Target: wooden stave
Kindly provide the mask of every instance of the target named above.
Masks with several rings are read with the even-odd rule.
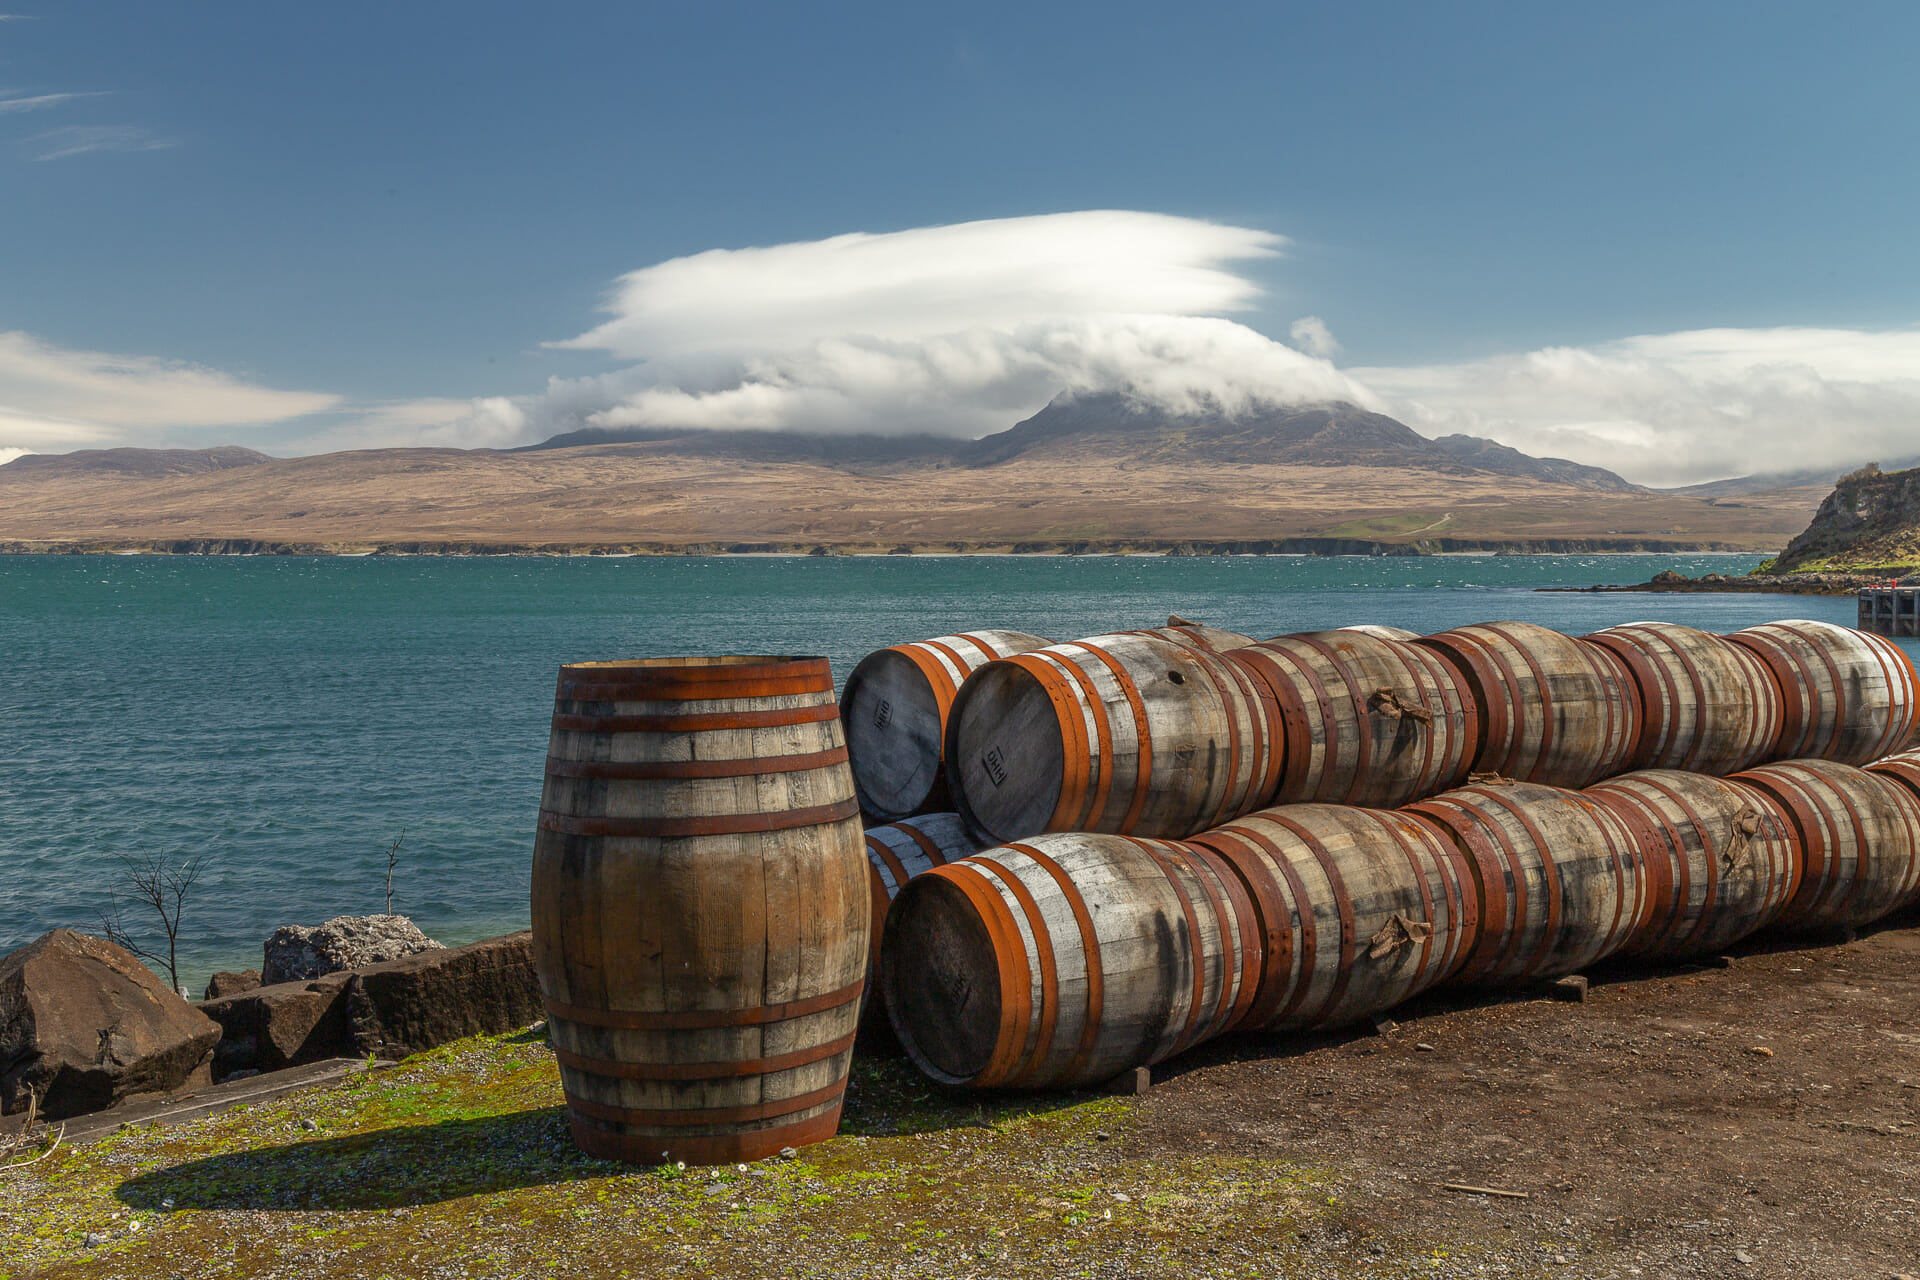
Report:
[[[1275,1031],[1350,1023],[1384,1010],[1448,980],[1466,960],[1478,931],[1477,908],[1465,856],[1443,832],[1413,813],[1309,804],[1266,809],[1192,838],[1188,843],[1216,851],[1241,881],[1256,910],[1263,961],[1257,989],[1237,1029]],[[1396,912],[1433,930],[1425,940],[1405,943],[1378,958],[1371,955],[1373,940],[1388,931]]]
[[[1667,768],[1725,777],[1769,758],[1780,735],[1784,709],[1779,681],[1751,650],[1704,631],[1665,622],[1637,622],[1612,627],[1579,638],[1608,649],[1625,663],[1640,692],[1641,743],[1630,762],[1633,769]],[[1705,702],[1738,721],[1717,731],[1702,725],[1697,708]]]
[[[898,822],[869,827],[862,835],[867,856],[871,903],[870,945],[863,1019],[877,1015],[880,994],[875,981],[885,918],[898,891],[912,877],[977,851],[980,847],[956,813],[921,814]]]
[[[1011,630],[990,628],[893,646],[867,655],[849,674],[840,699],[858,797],[864,813],[879,822],[897,821],[920,813],[943,811],[951,805],[943,756],[946,719],[955,693],[970,673],[987,662],[1051,644],[1047,639]],[[873,682],[899,686],[902,696],[888,700],[888,711],[897,714],[883,730],[869,725],[873,712],[859,705]],[[884,787],[871,760],[901,754],[919,766],[907,783],[896,789]]]
[[[867,949],[868,902],[851,781],[844,759],[798,771],[780,767],[786,755],[830,758],[844,748],[824,658],[785,666],[805,673],[812,690],[727,699],[724,677],[663,678],[651,664],[607,664],[563,670],[557,692],[613,694],[616,700],[557,698],[549,758],[637,766],[641,777],[548,776],[536,838],[531,896],[536,964],[576,1141],[591,1154],[645,1164],[668,1158],[704,1163],[752,1159],[831,1135],[838,1122]],[[647,914],[646,902],[712,902],[713,884],[748,899],[747,884],[791,885],[797,905],[784,936],[772,924],[760,942],[757,974],[777,984],[757,1000],[726,999],[727,973],[687,977],[667,972],[669,952],[696,969],[727,969],[719,955],[685,957],[689,937],[662,926],[668,906]],[[735,760],[739,774],[689,779],[646,776],[652,762]],[[767,829],[707,832],[715,804],[765,810]],[[657,727],[744,719],[758,727],[664,731]],[[798,827],[777,822],[793,812],[842,814]],[[619,830],[648,825],[663,834],[589,834],[609,822]],[[582,724],[653,726],[594,735]],[[693,910],[683,915],[724,922],[733,913]],[[752,949],[751,927],[742,920],[733,941]],[[748,1063],[788,1063],[754,1074]],[[777,687],[756,675],[744,688]]]
[[[1477,754],[1478,716],[1471,697],[1448,665],[1429,649],[1349,629],[1284,636],[1226,655],[1263,684],[1278,706],[1285,742],[1283,769],[1269,804],[1342,803],[1374,808],[1393,808],[1464,781]],[[1386,687],[1434,718],[1425,726],[1410,716],[1394,717],[1374,708],[1371,698]],[[1382,758],[1398,765],[1384,768]]]
[[[1638,824],[1646,866],[1648,905],[1640,926],[1616,954],[1641,959],[1670,959],[1715,953],[1775,922],[1797,889],[1801,872],[1800,849],[1788,814],[1770,794],[1735,780],[1673,770],[1648,770],[1624,774],[1586,789],[1583,794]],[[1749,812],[1760,826],[1743,848],[1733,825]]]
[[[1249,954],[1252,912],[1233,876],[1209,854],[1173,842],[1107,834],[1056,833],[985,850],[914,879],[900,895],[883,944],[881,983],[897,1038],[919,1069],[940,1083],[985,1088],[1072,1088],[1098,1084],[1136,1066],[1150,1065],[1231,1028],[1247,1007],[1258,951]],[[991,1043],[977,1036],[962,1061],[931,1052],[922,1030],[968,1024],[967,1014],[928,1011],[905,995],[943,990],[951,984],[915,971],[912,962],[939,949],[921,944],[927,912],[978,911],[993,942],[991,962],[968,958],[948,967],[966,971],[970,994],[989,973],[993,978],[992,1017],[972,1025],[994,1027]]]
[[[1451,665],[1474,698],[1479,721],[1479,745],[1472,771],[1577,789],[1623,772],[1639,746],[1640,704],[1638,687],[1624,661],[1609,649],[1527,622],[1494,622],[1460,627],[1417,640]]]
[[[1119,634],[1147,636],[1216,653],[1223,653],[1250,646],[1257,642],[1251,637],[1198,623],[1170,621],[1167,626],[1134,630]]]
[[[1077,831],[1176,839],[1266,804],[1282,761],[1277,707],[1245,670],[1212,649],[1139,633],[1116,633],[1047,647],[981,667],[956,696],[948,727],[947,758],[958,762],[953,773],[955,807],[983,843],[1005,842],[1049,831]],[[1010,813],[981,758],[987,750],[1009,741],[1038,748],[1030,770],[1010,767],[1023,808]],[[1033,714],[1036,732],[1020,732],[1016,713]]]
[[[1571,973],[1617,952],[1646,918],[1648,898],[1642,848],[1652,837],[1580,792],[1538,784],[1505,782],[1457,788],[1404,809],[1430,820],[1452,839],[1468,860],[1479,925],[1474,945],[1453,979],[1462,984],[1500,984],[1544,979]],[[1543,856],[1546,849],[1580,848],[1580,858]]]
[[[1920,798],[1890,769],[1868,771],[1830,760],[1778,761],[1735,775],[1734,780],[1766,793],[1786,811],[1797,834],[1802,870],[1798,888],[1774,922],[1787,930],[1868,925],[1920,897]]]
[[[1920,750],[1907,750],[1887,756],[1865,767],[1867,772],[1890,779],[1903,786],[1915,799],[1920,799]],[[1901,905],[1902,907],[1920,903],[1920,883],[1916,883]],[[1920,881],[1920,870],[1915,877]],[[1915,856],[1920,860],[1920,850]]]
[[[1351,631],[1371,636],[1406,643],[1410,643],[1421,639],[1420,633],[1409,629],[1380,624],[1353,624],[1337,629]]]
[[[1782,728],[1770,753],[1773,758],[1822,758],[1862,766],[1898,748],[1920,722],[1920,675],[1904,651],[1890,641],[1869,632],[1813,620],[1788,619],[1747,628],[1724,638],[1753,652],[1772,673],[1782,693]],[[1861,682],[1849,694],[1849,673]]]

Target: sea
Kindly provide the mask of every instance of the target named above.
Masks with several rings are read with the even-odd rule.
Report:
[[[557,667],[571,661],[717,653],[826,654],[839,681],[865,653],[892,644],[978,628],[1011,628],[1060,640],[1164,623],[1169,613],[1259,637],[1370,622],[1429,632],[1487,620],[1527,620],[1577,635],[1629,620],[1663,619],[1721,632],[1789,616],[1852,623],[1852,599],[1744,594],[1555,594],[1537,588],[1643,582],[1659,571],[1745,573],[1759,556],[1162,557],[1158,556],[638,557],[225,557],[0,555],[0,955],[57,926],[99,933],[102,912],[126,905],[126,859],[204,860],[181,919],[179,980],[196,994],[214,969],[259,968],[262,942],[275,927],[384,910],[393,844],[392,907],[450,946],[527,926],[530,861]]]

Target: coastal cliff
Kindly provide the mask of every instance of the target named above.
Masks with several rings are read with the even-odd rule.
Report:
[[[1871,464],[1840,479],[1832,493],[1821,503],[1807,529],[1793,539],[1772,566],[1762,566],[1776,573],[1831,571],[1873,572],[1882,576],[1920,569],[1920,467],[1886,473]]]

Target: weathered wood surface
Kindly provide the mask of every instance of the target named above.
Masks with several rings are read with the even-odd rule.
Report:
[[[1782,730],[1770,753],[1776,758],[1821,758],[1862,766],[1902,746],[1920,718],[1920,680],[1911,661],[1897,645],[1876,635],[1820,621],[1786,620],[1736,631],[1725,638],[1752,651],[1774,674],[1783,696]]]
[[[1353,631],[1379,638],[1403,642],[1410,642],[1420,639],[1420,633],[1409,629],[1379,624],[1355,624],[1341,629]]]
[[[1440,632],[1417,641],[1449,662],[1473,696],[1479,723],[1479,749],[1472,769],[1519,780],[1578,789],[1623,771],[1640,742],[1640,703],[1638,689],[1624,662],[1609,650],[1527,622],[1492,622]]]
[[[979,850],[981,844],[971,836],[956,813],[926,814],[866,829],[864,836],[872,900],[870,956],[865,1001],[867,1009],[877,1009],[880,1001],[876,975],[884,922],[893,899],[910,878]]]
[[[983,630],[894,646],[868,655],[851,671],[842,693],[841,706],[852,771],[862,809],[878,821],[895,821],[918,813],[949,809],[951,800],[942,758],[946,721],[955,693],[971,672],[991,660],[1046,646],[1048,640],[1015,631]]]
[[[1243,883],[1259,922],[1262,958],[1258,989],[1239,1028],[1275,1030],[1350,1022],[1380,1012],[1448,978],[1464,962],[1477,934],[1476,902],[1466,858],[1446,835],[1417,817],[1402,813],[1332,805],[1291,805],[1264,810],[1192,838],[1186,843],[1215,851]]]
[[[1891,770],[1868,771],[1833,761],[1801,760],[1772,763],[1737,775],[1734,780],[1765,792],[1783,807],[1796,830],[1802,870],[1798,888],[1775,922],[1788,928],[1850,927],[1870,923],[1914,899],[1920,886],[1920,800]]]
[[[1490,984],[1545,979],[1570,973],[1618,951],[1645,917],[1647,894],[1640,845],[1647,840],[1610,809],[1574,791],[1526,782],[1462,787],[1408,807],[1407,811],[1437,822],[1467,855],[1477,900],[1478,932],[1472,951],[1457,976],[1457,981]]]
[[[1777,679],[1751,650],[1714,634],[1666,622],[1640,622],[1613,627],[1582,638],[1608,649],[1625,663],[1638,687],[1641,711],[1640,745],[1631,762],[1634,768],[1666,768],[1725,776],[1769,757],[1780,734],[1783,704]]]
[[[533,867],[531,900],[536,963],[576,1142],[590,1154],[640,1163],[748,1161],[830,1136],[837,1127],[868,956],[870,893],[852,781],[826,659],[729,657],[578,664],[561,668]]]
[[[1584,794],[1638,825],[1648,888],[1648,911],[1619,954],[1648,958],[1673,958],[1715,953],[1775,921],[1797,888],[1801,867],[1796,834],[1785,811],[1765,792],[1733,780],[1671,770],[1648,770],[1624,775],[1585,789]]]
[[[1154,637],[1213,652],[1227,652],[1257,643],[1252,637],[1196,623],[1173,618],[1166,626],[1121,633]]]
[[[882,949],[881,983],[895,1032],[912,1060],[938,1082],[988,1087],[1066,1088],[1100,1083],[1134,1067],[1153,1064],[1231,1026],[1244,1013],[1257,977],[1258,947],[1253,912],[1236,878],[1216,858],[1174,842],[1069,832],[989,849],[912,879],[894,903]]]
[[[1471,694],[1438,655],[1417,645],[1346,629],[1279,637],[1226,655],[1231,662],[1253,674],[1277,702],[1285,740],[1284,763],[1271,803],[1344,803],[1383,808],[1396,806],[1464,781],[1476,754],[1478,722]]]
[[[1091,831],[1178,838],[1266,804],[1280,771],[1279,710],[1258,683],[1228,655],[1154,636],[1119,634],[1046,647],[983,666],[961,687],[949,719],[947,753],[957,809],[973,830],[1000,843],[1048,831]]]

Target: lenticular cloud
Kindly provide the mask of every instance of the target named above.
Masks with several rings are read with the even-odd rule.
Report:
[[[917,430],[969,435],[1001,430],[1064,391],[1126,391],[1176,408],[1373,399],[1331,366],[1222,317],[1253,305],[1261,290],[1228,265],[1277,256],[1286,242],[1272,233],[1156,214],[1097,211],[986,221],[752,249],[709,251],[634,271],[621,279],[608,302],[609,320],[558,347],[599,350],[647,364],[618,374],[554,384],[543,401],[548,414],[608,427],[651,426],[875,431]]]

